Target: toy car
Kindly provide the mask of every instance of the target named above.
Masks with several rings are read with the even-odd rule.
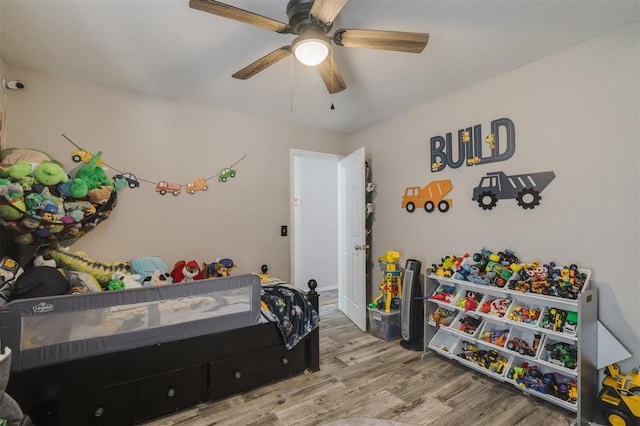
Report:
[[[515,337],[507,342],[507,349],[518,352],[522,355],[526,355],[531,357],[535,357],[535,350],[529,346],[526,341],[517,337]]]
[[[121,173],[123,174],[118,174],[113,176],[114,181],[118,179],[122,179],[126,181],[128,186],[131,188],[137,188],[141,185],[140,184],[136,177],[131,173]]]
[[[237,172],[233,169],[229,168],[222,169],[218,177],[218,181],[221,182],[226,182],[227,179],[235,177],[236,173]]]
[[[549,343],[544,346],[547,356],[547,361],[571,369],[575,369],[577,365],[577,346],[568,344],[563,342],[558,342],[556,343]]]

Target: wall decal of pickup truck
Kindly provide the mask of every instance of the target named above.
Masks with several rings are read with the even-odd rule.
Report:
[[[541,197],[540,194],[555,177],[555,173],[550,171],[507,176],[503,171],[487,173],[481,180],[478,186],[473,189],[473,195],[472,200],[477,201],[479,206],[485,210],[490,210],[497,205],[498,199],[516,199],[519,206],[525,209],[532,209],[540,204]]]

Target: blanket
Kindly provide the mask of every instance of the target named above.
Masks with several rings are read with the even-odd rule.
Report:
[[[293,287],[282,284],[272,284],[268,285],[263,285],[261,289],[261,309],[263,317],[269,321],[276,322],[284,341],[285,347],[291,349],[306,336],[319,326],[319,317],[317,312],[305,297],[301,291]]]

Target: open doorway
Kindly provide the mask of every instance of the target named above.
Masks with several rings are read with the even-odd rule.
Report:
[[[292,196],[291,211],[291,269],[292,283],[298,288],[305,290],[309,279],[315,279],[318,283],[317,291],[338,289],[339,278],[338,271],[339,257],[338,242],[338,164],[342,156],[311,151],[291,150],[291,192]]]
[[[362,330],[366,330],[366,315],[367,285],[365,268],[367,252],[365,221],[365,174],[364,147],[345,157],[310,151],[291,150],[291,272],[292,282],[296,287],[304,289],[309,278],[318,281],[318,291],[338,289],[339,308]]]

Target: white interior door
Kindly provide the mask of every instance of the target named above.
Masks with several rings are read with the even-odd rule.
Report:
[[[339,299],[338,308],[355,324],[364,331],[367,327],[366,318],[366,261],[367,256],[366,237],[365,149],[361,148],[339,161],[338,174],[339,198],[338,202],[339,220]]]

